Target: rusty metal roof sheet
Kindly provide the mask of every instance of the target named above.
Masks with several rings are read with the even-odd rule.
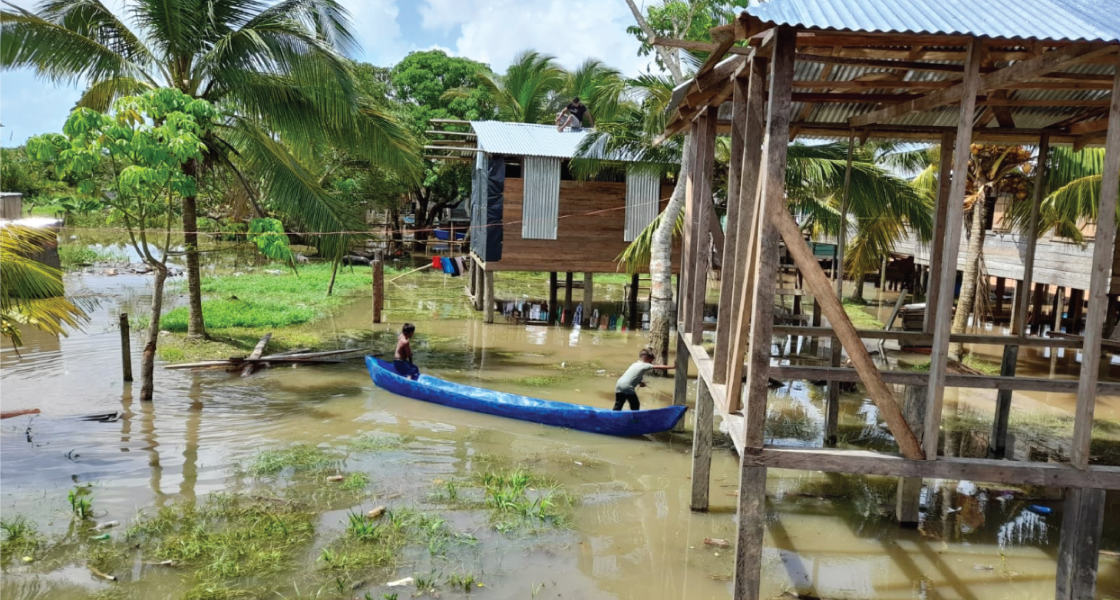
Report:
[[[1020,39],[1062,41],[1091,41],[1120,42],[1120,4],[1115,0],[1037,0],[1027,3],[1017,0],[772,0],[749,8],[745,12],[765,22],[808,29],[890,33],[967,35],[1001,39]]]

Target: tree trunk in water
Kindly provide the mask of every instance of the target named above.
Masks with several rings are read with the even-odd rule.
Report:
[[[974,204],[969,229],[969,238],[960,294],[953,320],[951,331],[954,334],[964,333],[967,327],[969,317],[975,305],[975,297],[979,275],[979,267],[985,235],[986,204],[984,198],[978,198]],[[963,344],[955,343],[950,345],[950,356],[959,361],[963,354]]]
[[[197,209],[197,196],[183,197],[182,211],[184,238],[184,244],[186,248],[186,264],[189,304],[188,338],[206,337],[205,325],[202,309],[200,278],[200,263],[198,249]],[[184,173],[195,178],[197,187],[199,175],[199,170],[197,162],[192,160],[182,166]]]
[[[651,244],[651,256],[649,268],[651,277],[650,328],[649,347],[654,351],[656,364],[668,364],[668,357],[670,342],[671,318],[673,311],[672,260],[673,235],[678,216],[685,203],[686,180],[685,176],[689,168],[689,144],[686,138],[682,152],[682,163],[678,180],[668,203],[661,216],[660,222],[652,237]]]
[[[149,401],[153,400],[154,386],[154,363],[160,328],[160,323],[164,286],[167,276],[167,270],[164,265],[160,265],[155,268],[155,276],[152,300],[150,322],[141,361],[141,384],[140,401]]]

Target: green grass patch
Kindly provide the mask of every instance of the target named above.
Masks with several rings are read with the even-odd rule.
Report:
[[[275,476],[285,473],[292,473],[324,470],[330,468],[336,468],[342,456],[334,451],[304,444],[297,444],[286,448],[262,451],[249,462],[243,469],[246,474],[257,477],[266,477]]]
[[[60,263],[64,270],[70,270],[100,262],[124,262],[128,260],[127,254],[119,250],[108,248],[94,248],[84,244],[61,244],[58,248]]]
[[[240,275],[230,275],[204,278],[201,284],[204,297],[203,312],[208,330],[213,331],[234,328],[278,328],[307,323],[327,315],[330,310],[348,303],[355,294],[368,291],[372,277],[368,269],[339,268],[332,296],[326,295],[332,268],[327,264],[302,265],[297,273],[286,270],[278,274],[261,270]],[[161,329],[176,332],[186,332],[189,314],[188,307],[177,307],[164,314],[161,321]]]
[[[128,541],[139,545],[146,555],[161,561],[168,560],[196,569],[196,576],[212,583],[247,577],[256,577],[288,571],[301,547],[312,541],[316,516],[309,508],[295,502],[256,500],[237,495],[217,494],[209,497],[202,503],[177,504],[162,508],[155,514],[142,516],[127,531]]]
[[[475,480],[483,489],[485,506],[489,509],[496,529],[504,533],[528,527],[545,526],[558,527],[567,526],[567,509],[572,505],[571,499],[555,481],[537,475],[520,468],[511,470],[499,471],[493,470],[477,474]]]
[[[974,354],[969,353],[965,355],[961,362],[966,366],[981,372],[986,375],[999,375],[1001,370],[1000,364],[985,360]]]
[[[560,375],[543,375],[539,376],[528,376],[506,380],[510,383],[521,386],[528,387],[542,388],[555,386],[571,378],[570,376]]]
[[[884,329],[884,323],[883,323],[865,311],[866,305],[849,299],[843,299],[843,306],[845,311],[857,329]]]
[[[352,473],[347,475],[340,487],[342,490],[351,491],[360,491],[366,488],[370,484],[370,479],[368,475],[364,473]]]
[[[10,519],[0,519],[0,561],[7,563],[12,556],[22,556],[32,553],[37,550],[42,542],[42,537],[34,523],[22,517],[17,517]]]

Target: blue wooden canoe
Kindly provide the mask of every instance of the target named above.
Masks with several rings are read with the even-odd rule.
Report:
[[[381,388],[406,397],[471,411],[596,433],[620,436],[636,436],[670,430],[681,418],[687,409],[683,405],[648,410],[620,411],[532,398],[459,384],[422,374],[416,382],[399,375],[391,363],[366,355],[366,364],[374,383]]]

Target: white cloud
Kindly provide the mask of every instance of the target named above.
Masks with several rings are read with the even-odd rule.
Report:
[[[597,58],[631,76],[644,69],[649,61],[637,55],[639,43],[625,31],[634,19],[622,0],[536,0],[529,2],[522,0],[425,0],[419,9],[424,29],[444,31],[458,27],[459,36],[455,43],[457,54],[487,63],[496,70],[503,71],[518,53],[529,48],[556,56],[563,66],[573,68],[588,58]]]
[[[400,12],[397,0],[340,0],[342,4],[350,11],[353,23],[353,29],[361,47],[361,54],[363,59],[376,65],[389,66],[397,62],[410,51],[415,49],[415,45],[403,39],[398,18]]]

